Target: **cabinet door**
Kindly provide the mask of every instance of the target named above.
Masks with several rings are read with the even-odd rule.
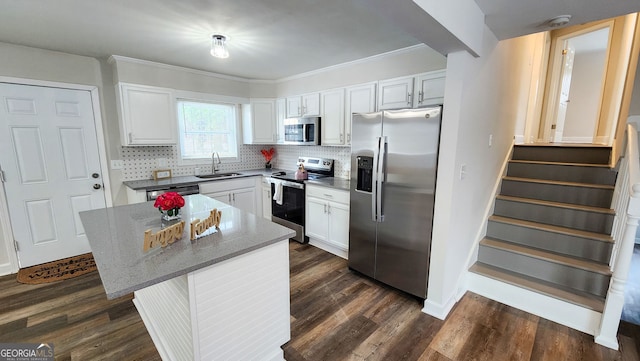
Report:
[[[243,131],[245,144],[274,144],[276,141],[276,127],[275,100],[271,99],[252,99],[250,103],[249,107],[243,106]]]
[[[123,146],[167,145],[176,144],[177,121],[175,109],[175,102],[173,91],[169,89],[125,84],[119,84],[119,104],[121,132],[121,142]]]
[[[231,195],[232,199],[232,205],[237,208],[256,215],[256,192],[254,188],[246,188],[244,189],[234,190]]]
[[[302,96],[302,103],[303,107],[302,116],[320,116],[320,93],[310,93]]]
[[[415,86],[417,91],[417,95],[414,100],[414,107],[419,107],[443,104],[444,98],[444,91],[446,76],[446,70],[437,71],[426,73],[415,78]]]
[[[329,242],[344,250],[348,250],[349,240],[349,206],[340,203],[330,202],[328,207],[329,227],[329,231],[328,238]]]
[[[226,204],[231,206],[232,204],[231,192],[216,192],[214,193],[203,193],[203,196],[204,195],[222,202]]]
[[[343,145],[345,140],[344,131],[344,92],[343,88],[338,90],[325,92],[321,93],[321,145]]]
[[[410,108],[412,107],[413,86],[414,81],[413,77],[408,77],[404,78],[400,78],[381,81],[378,84],[378,110]]]
[[[327,215],[328,207],[327,202],[317,198],[307,197],[306,202],[306,208],[305,235],[309,237],[324,241],[328,241],[328,213]]]
[[[376,98],[375,94],[376,84],[374,83],[366,84],[347,88],[346,92],[345,115],[345,144],[349,146],[351,139],[351,135],[352,113],[364,113],[375,112]]]
[[[302,114],[302,99],[299,95],[295,97],[287,97],[286,100],[286,115],[288,118],[295,117],[300,117]]]
[[[277,139],[277,143],[284,143],[284,121],[287,117],[286,112],[286,99],[282,98],[281,99],[277,99],[276,104],[276,117],[277,121],[276,122],[277,130],[276,128]]]
[[[272,216],[271,207],[271,201],[272,199],[271,190],[270,186],[264,186],[266,187],[262,187],[262,205],[263,217],[268,220],[271,220],[271,214]]]

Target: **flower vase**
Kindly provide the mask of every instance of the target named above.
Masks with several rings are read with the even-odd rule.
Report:
[[[271,163],[270,162],[266,162],[265,164],[265,168],[267,169],[271,169],[272,167]]]
[[[180,213],[180,208],[175,207],[177,208],[170,209],[166,211],[161,211],[162,215],[162,219],[168,221],[177,219],[181,218]]]

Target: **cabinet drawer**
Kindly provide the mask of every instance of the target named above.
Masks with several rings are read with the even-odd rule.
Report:
[[[248,177],[244,178],[240,178],[231,180],[218,180],[207,182],[199,183],[200,193],[204,194],[231,190],[242,188],[248,188],[256,186],[256,182],[255,177]]]
[[[316,186],[307,184],[306,191],[307,196],[314,197],[336,202],[345,204],[349,204],[350,199],[349,192],[332,188],[320,186]]]

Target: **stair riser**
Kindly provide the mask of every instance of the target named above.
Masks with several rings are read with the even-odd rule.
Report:
[[[607,189],[584,187],[553,184],[547,184],[517,181],[505,179],[502,182],[501,193],[503,195],[558,202],[596,207],[609,208],[611,205],[611,201],[613,194],[613,189]]]
[[[552,162],[598,164],[608,164],[610,156],[611,149],[604,147],[557,147],[551,146],[547,147],[543,146],[516,146],[514,149],[512,159],[519,160],[545,161]]]
[[[590,167],[570,165],[542,164],[510,162],[508,166],[507,175],[514,177],[562,181],[606,185],[615,185],[617,172],[609,168]]]
[[[494,213],[496,215],[518,219],[565,227],[605,234],[611,234],[611,230],[614,216],[611,214],[603,214],[584,210],[568,209],[550,206],[496,199]]]
[[[518,273],[589,293],[602,297],[606,295],[609,286],[610,276],[592,272],[564,265],[519,254],[496,248],[484,246],[481,243],[479,251],[478,261],[484,263]]]
[[[526,246],[553,252],[569,256],[581,258],[607,264],[609,261],[613,246],[611,242],[605,242],[577,236],[558,233],[517,225],[489,220],[487,230],[487,237],[506,241]]]

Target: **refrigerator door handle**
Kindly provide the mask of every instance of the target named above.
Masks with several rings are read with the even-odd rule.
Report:
[[[379,141],[378,162],[377,172],[378,174],[376,178],[377,182],[376,193],[376,198],[377,210],[376,208],[377,220],[379,222],[384,222],[383,199],[382,200],[383,192],[383,184],[385,180],[386,170],[385,165],[385,161],[387,149],[387,136],[382,136]]]
[[[374,167],[372,174],[372,178],[371,211],[372,221],[376,222],[378,221],[377,214],[377,200],[378,188],[377,190],[378,184],[378,169],[377,169],[380,153],[380,149],[381,137],[376,137],[376,145],[374,151],[373,167]]]

